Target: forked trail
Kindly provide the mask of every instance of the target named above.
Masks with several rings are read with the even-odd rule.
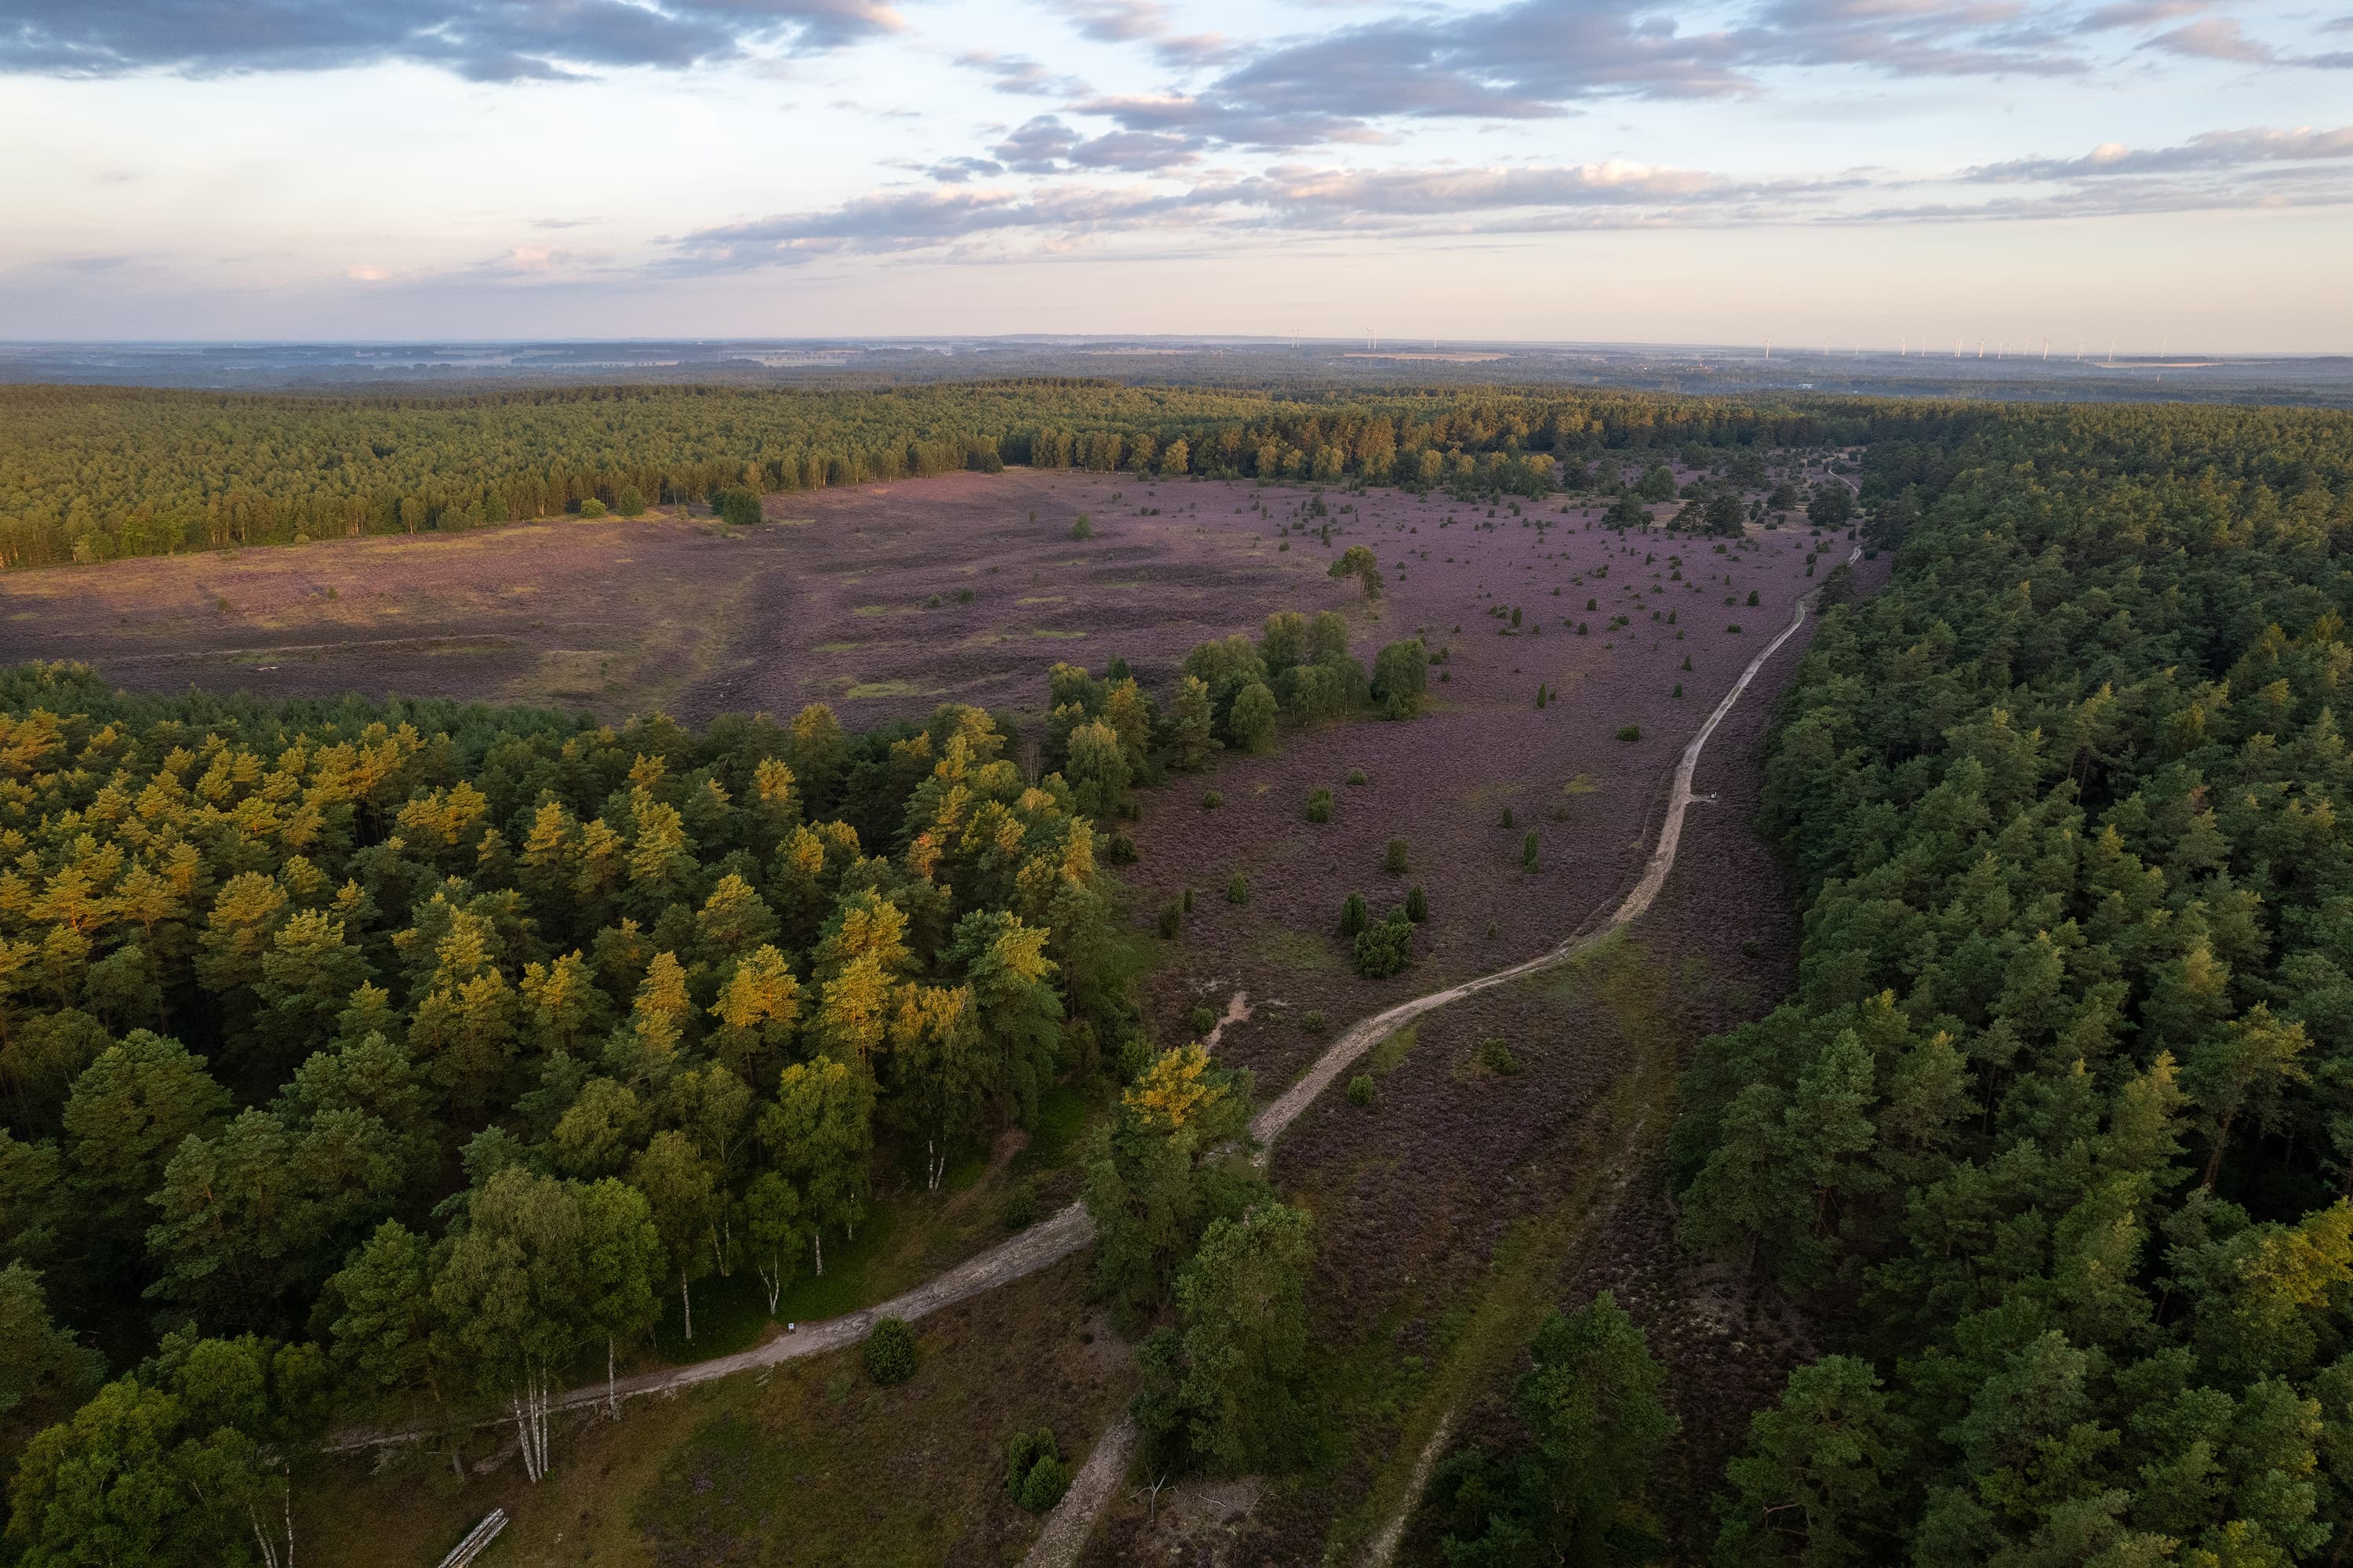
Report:
[[[1082,1202],[1074,1202],[1048,1219],[873,1308],[808,1324],[741,1352],[574,1389],[553,1399],[552,1411],[574,1410],[648,1394],[663,1393],[857,1344],[884,1317],[913,1320],[1049,1266],[1091,1244],[1094,1227]],[[1763,667],[1803,625],[1812,594],[1799,601],[1791,621],[1747,665],[1681,754],[1657,842],[1640,879],[1608,917],[1534,958],[1392,1006],[1346,1030],[1286,1091],[1261,1110],[1249,1127],[1261,1164],[1271,1157],[1271,1145],[1321,1093],[1375,1044],[1404,1024],[1462,998],[1563,965],[1640,917],[1653,903],[1674,863],[1696,767],[1704,746]],[[1124,1416],[1105,1436],[1050,1520],[1024,1568],[1071,1563],[1119,1478],[1112,1461],[1124,1458],[1134,1436]],[[389,1430],[345,1429],[330,1439],[330,1451],[344,1451],[420,1437],[432,1427]],[[1386,1562],[1404,1522],[1399,1517],[1377,1536],[1373,1559]]]

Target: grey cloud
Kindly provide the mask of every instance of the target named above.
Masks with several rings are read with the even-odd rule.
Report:
[[[1066,154],[1071,163],[1081,167],[1118,169],[1132,172],[1153,172],[1199,162],[1197,139],[1168,132],[1123,131],[1111,132],[1077,144]]]
[[[1069,96],[1087,92],[1087,85],[1074,77],[1053,74],[1045,65],[1023,55],[1001,55],[992,51],[974,50],[957,55],[956,64],[995,77],[995,90],[1005,93],[1035,96]]]
[[[1070,17],[1082,35],[1098,41],[1124,42],[1153,39],[1170,31],[1166,7],[1153,0],[1063,0],[1059,8]]]
[[[2213,16],[2172,29],[2147,41],[2140,47],[2192,58],[2251,64],[2277,63],[2280,54],[2273,47],[2247,37],[2238,20]]]
[[[573,77],[588,70],[641,66],[676,68],[738,57],[753,47],[782,47],[810,53],[897,30],[904,25],[885,0],[671,0],[665,9],[611,0],[0,0],[0,71],[100,77],[153,69],[200,76],[248,71],[337,69],[397,59],[434,66],[467,79],[490,81]]]
[[[2136,150],[2110,142],[2075,159],[2028,158],[1976,167],[1966,172],[1965,179],[1995,183],[2104,179],[2195,171],[2240,169],[2257,164],[2353,159],[2353,125],[2330,131],[2256,129],[2207,132],[2177,146]]]
[[[2075,30],[2088,32],[2145,27],[2209,10],[2212,0],[2119,0],[2092,10],[2077,23]]]
[[[1082,138],[1056,116],[1037,116],[1018,128],[993,149],[994,156],[1008,167],[1024,173],[1051,173],[1069,156]]]
[[[992,159],[971,157],[957,157],[927,166],[924,171],[935,181],[944,184],[963,184],[974,178],[993,176],[1005,172],[1002,164]]]

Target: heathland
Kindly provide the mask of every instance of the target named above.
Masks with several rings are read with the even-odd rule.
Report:
[[[2327,1559],[2353,1516],[2353,1208],[2345,1204],[2342,741],[2353,420],[2280,410],[1730,405],[1587,393],[1296,398],[1058,385],[874,394],[587,393],[399,404],[42,392],[36,431],[1,442],[18,544],[69,564],[0,578],[10,651],[39,659],[0,689],[1,1278],[16,1481],[6,1551],[26,1563],[435,1560],[495,1504],[512,1520],[485,1562],[1012,1562],[1070,1487],[1052,1539],[1099,1561],[2297,1563]],[[1659,896],[1624,930],[1386,1033],[1266,1151],[1244,1127],[1356,1019],[1556,949],[1612,908],[1654,853],[1677,758],[1755,661],[1704,754]],[[1077,1202],[1089,1249],[904,1323],[860,1313]],[[814,1353],[613,1409],[561,1394],[765,1342],[818,1319]],[[327,430],[349,461],[475,480],[369,489],[317,461]],[[151,526],[169,511],[248,527],[227,554]],[[819,413],[845,466],[784,456]],[[112,440],[117,474],[64,463]]]

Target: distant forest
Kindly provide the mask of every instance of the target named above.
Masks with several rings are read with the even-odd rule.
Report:
[[[1029,380],[843,392],[696,387],[509,391],[468,397],[366,398],[226,395],[118,388],[0,387],[0,566],[17,567],[333,537],[472,529],[531,518],[709,500],[725,491],[790,492],[1018,464],[1090,471],[1514,490],[1527,488],[1530,459],[1548,476],[1553,455],[1691,443],[1781,446],[1860,439],[1889,418],[1938,418],[1934,407],[1827,401],[1805,406],[1606,392],[1340,394],[1299,397],[1071,380]]]

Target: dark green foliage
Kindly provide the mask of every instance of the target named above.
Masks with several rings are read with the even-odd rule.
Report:
[[[1536,1563],[1591,1565],[1649,1560],[1662,1543],[1644,1499],[1651,1470],[1679,1427],[1661,1399],[1666,1372],[1651,1354],[1642,1332],[1604,1290],[1575,1313],[1552,1312],[1528,1348],[1533,1365],[1515,1385],[1512,1407],[1527,1444],[1516,1460],[1469,1449],[1452,1455],[1433,1483],[1433,1501],[1449,1526],[1445,1548],[1449,1564],[1489,1568]]]
[[[1062,1460],[1051,1428],[1042,1427],[1033,1433],[1017,1433],[1006,1445],[1007,1493],[1017,1505],[1032,1513],[1047,1512],[1060,1500],[1071,1480],[1071,1471]]]
[[[1353,940],[1353,958],[1357,972],[1370,979],[1386,979],[1403,971],[1410,963],[1412,926],[1400,906],[1381,921],[1366,927]]]
[[[1757,590],[1753,589],[1748,593],[1746,603],[1750,607],[1757,607],[1760,603]]]
[[[2353,1299],[2353,1211],[2342,1200],[2353,1143],[2348,916],[2353,845],[2333,823],[2353,789],[2337,711],[2353,586],[2335,552],[2353,517],[2353,420],[2270,408],[2021,408],[1974,411],[1866,454],[1865,483],[1918,503],[1885,588],[1825,616],[1771,739],[1762,823],[1793,858],[1808,897],[1797,993],[1766,1019],[1704,1044],[1683,1084],[1671,1154],[1686,1239],[1791,1291],[1820,1294],[1854,1329],[1836,1357],[1799,1372],[1730,1471],[1721,1556],[1726,1563],[2327,1562],[2349,1517],[2343,1442],[2352,1373],[2341,1304]]]
[[[1428,901],[1424,888],[1417,883],[1409,888],[1405,907],[1408,919],[1415,924],[1426,923],[1428,916]]]
[[[733,527],[752,527],[762,524],[764,516],[758,493],[748,487],[737,486],[720,491],[713,502],[713,511],[722,521]]]
[[[1304,1033],[1314,1034],[1321,1033],[1325,1026],[1324,1017],[1321,1011],[1310,1009],[1302,1013],[1300,1020],[1300,1027]]]
[[[1204,810],[1214,810],[1221,807],[1223,802],[1221,791],[1211,789],[1205,792],[1201,800],[1201,804]]]
[[[1344,939],[1352,941],[1366,926],[1368,919],[1366,901],[1361,893],[1352,892],[1344,898],[1340,915],[1340,934]]]
[[[919,1363],[919,1351],[913,1330],[904,1319],[887,1316],[876,1321],[861,1344],[861,1363],[869,1378],[877,1384],[891,1385],[903,1383],[913,1377]]]
[[[1482,1040],[1479,1049],[1480,1065],[1486,1070],[1498,1075],[1508,1076],[1517,1075],[1522,1070],[1521,1064],[1505,1041],[1498,1036]]]
[[[1089,515],[1082,513],[1077,516],[1070,530],[1070,537],[1075,541],[1083,541],[1091,539],[1095,535]]]
[[[648,507],[642,493],[636,485],[623,485],[618,489],[614,504],[615,513],[625,518],[633,518],[643,515]]]
[[[1310,792],[1305,806],[1305,819],[1312,823],[1327,823],[1331,819],[1334,803],[1333,792],[1327,788],[1319,788]]]
[[[1499,825],[1506,830],[1516,826],[1514,809],[1508,806],[1503,809]]]
[[[1133,837],[1124,833],[1115,833],[1110,836],[1106,854],[1107,861],[1113,865],[1134,864],[1138,858],[1138,849]]]
[[[1207,1226],[1196,1255],[1176,1280],[1176,1328],[1158,1330],[1137,1346],[1144,1386],[1133,1408],[1145,1439],[1147,1464],[1158,1471],[1202,1466],[1224,1474],[1286,1468],[1303,1456],[1310,1429],[1303,1399],[1306,1341],[1305,1287],[1313,1250],[1306,1213],[1268,1199]]]
[[[1386,718],[1396,719],[1410,718],[1418,713],[1426,692],[1428,658],[1423,643],[1416,639],[1387,644],[1377,653],[1372,680],[1372,694]]]
[[[1368,784],[1368,776],[1362,767],[1352,767],[1345,781],[1351,787],[1361,787]]]
[[[1630,724],[1621,727],[1615,732],[1615,738],[1622,742],[1636,742],[1641,738],[1640,725]]]
[[[1349,1104],[1360,1107],[1369,1107],[1376,1097],[1376,1085],[1371,1074],[1356,1074],[1350,1078],[1345,1087],[1345,1097]]]
[[[1026,1181],[1014,1188],[1007,1197],[1003,1213],[1004,1224],[1008,1231],[1020,1231],[1036,1223],[1039,1211],[1037,1193],[1033,1186]]]
[[[1182,903],[1178,901],[1171,901],[1160,909],[1156,923],[1158,933],[1162,938],[1172,939],[1180,935],[1185,912]]]
[[[1855,505],[1854,493],[1844,483],[1831,479],[1816,486],[1807,503],[1807,514],[1810,521],[1818,527],[1831,528],[1841,526],[1853,513]]]
[[[601,500],[592,496],[583,501],[580,504],[577,515],[584,520],[599,520],[608,515],[607,508]],[[444,527],[460,527],[464,525],[453,520],[444,524]]]
[[[1523,872],[1533,874],[1538,869],[1538,835],[1532,830],[1524,836],[1521,857]]]
[[[1234,905],[1247,905],[1250,901],[1250,890],[1247,878],[1243,873],[1236,872],[1229,879],[1225,891],[1226,902]]]
[[[1188,1022],[1191,1029],[1196,1034],[1205,1034],[1217,1024],[1219,1015],[1216,1010],[1206,1005],[1197,1005],[1188,1012]]]
[[[1403,875],[1409,870],[1408,843],[1403,838],[1394,838],[1388,841],[1385,853],[1383,869],[1390,875]]]

